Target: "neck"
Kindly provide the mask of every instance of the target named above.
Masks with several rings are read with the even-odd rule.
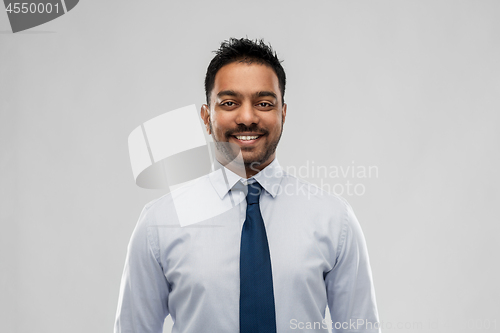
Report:
[[[247,179],[252,177],[258,173],[270,164],[271,164],[274,159],[274,155],[265,162],[261,164],[257,162],[245,163],[238,163],[234,161],[228,162],[221,162],[218,158],[218,162],[225,167],[239,176]]]

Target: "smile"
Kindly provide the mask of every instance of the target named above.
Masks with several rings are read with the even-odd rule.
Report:
[[[241,145],[252,145],[260,140],[263,135],[233,135],[232,137]]]
[[[257,135],[255,136],[234,136],[239,140],[246,141],[253,140],[257,139],[259,136]]]

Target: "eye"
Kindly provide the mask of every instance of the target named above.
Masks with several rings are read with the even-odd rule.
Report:
[[[272,104],[271,104],[267,102],[262,102],[258,103],[258,106],[265,108],[272,107]]]
[[[230,107],[235,105],[235,103],[231,101],[227,101],[220,104],[222,105]]]

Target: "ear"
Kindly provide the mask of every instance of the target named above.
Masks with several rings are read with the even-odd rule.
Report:
[[[287,104],[285,102],[282,109],[282,120],[283,124],[285,123],[286,113],[287,108]]]
[[[209,107],[205,104],[203,104],[201,108],[200,115],[206,127],[207,132],[210,136],[211,135],[210,126],[210,111]]]

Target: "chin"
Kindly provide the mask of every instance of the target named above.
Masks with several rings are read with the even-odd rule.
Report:
[[[246,152],[244,151],[242,151],[243,159],[244,163],[246,164],[250,163],[261,162],[262,160],[262,156],[255,156],[255,154],[246,154]]]
[[[252,166],[252,165],[257,167],[266,162],[261,159],[251,158],[247,159],[243,158],[245,166]]]

